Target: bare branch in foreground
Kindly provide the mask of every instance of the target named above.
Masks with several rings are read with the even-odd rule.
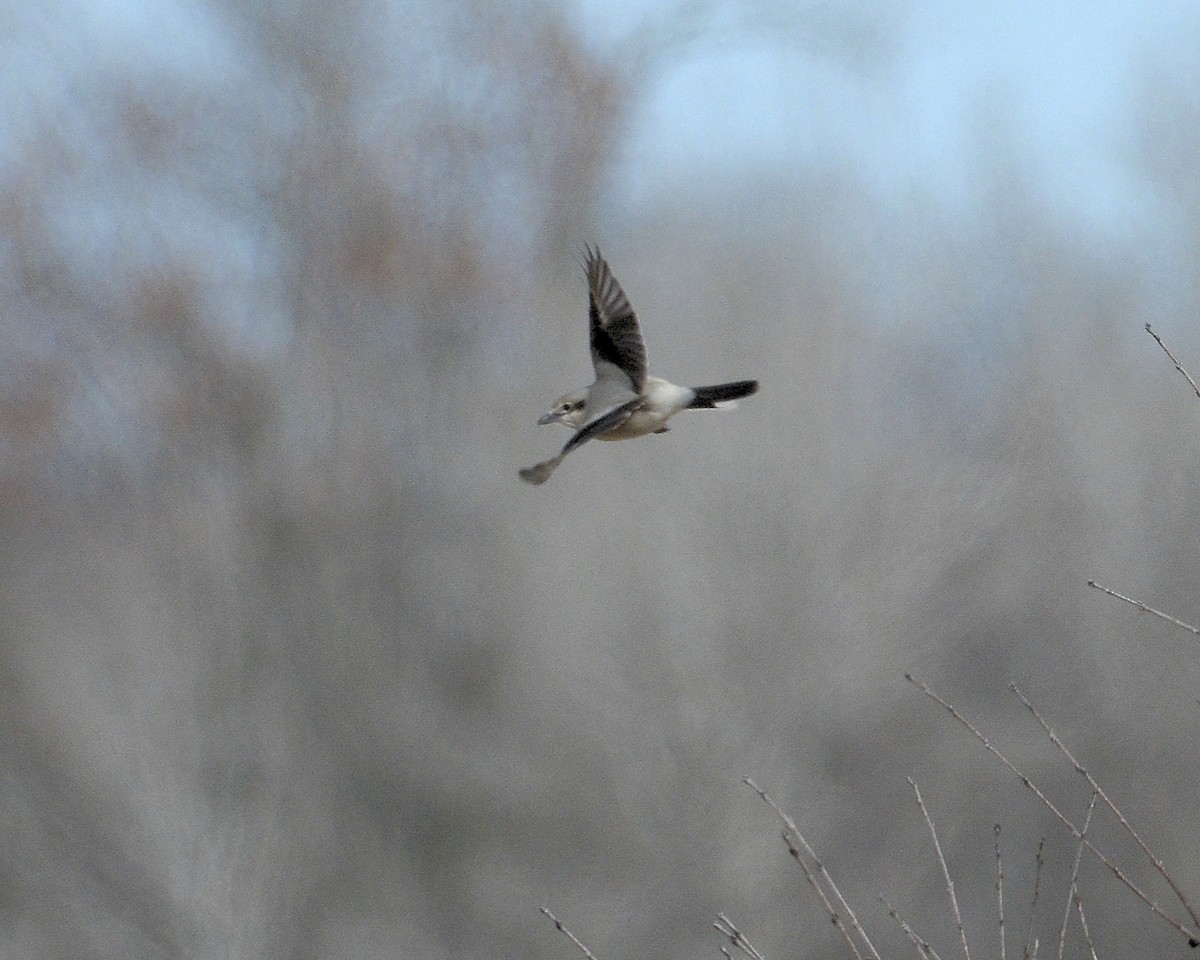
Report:
[[[913,931],[909,924],[900,917],[894,906],[881,895],[879,899],[886,907],[890,916],[902,929],[926,960],[942,960],[930,944]]]
[[[598,960],[585,945],[568,929],[563,924],[549,909],[543,906],[539,910],[552,921],[557,929],[569,938],[588,960]]]
[[[1177,358],[1173,355],[1159,336],[1152,328],[1151,323],[1145,323],[1145,330],[1151,335],[1175,366],[1177,370],[1181,373],[1192,387],[1198,398],[1200,398],[1200,388],[1188,373]]]
[[[1044,866],[1044,859],[1043,855],[1045,842],[1044,836],[1039,842],[1035,858],[1035,872],[1030,910],[1029,927],[1026,938],[1023,953],[1023,960],[1031,960],[1037,954],[1037,940],[1033,937],[1036,924],[1037,907],[1040,893],[1040,882]]]
[[[1057,960],[1061,960],[1064,956],[1066,933],[1074,901],[1076,897],[1078,874],[1084,848],[1082,841],[1077,847],[1069,885],[1067,901],[1059,934]],[[1098,795],[1094,791],[1091,796],[1084,820],[1082,831],[1085,836],[1089,828]]]
[[[753,960],[767,960],[728,919],[724,914],[719,914],[717,919],[713,923],[713,927],[725,936],[729,938],[731,943],[742,951]]]
[[[1193,626],[1170,615],[1151,607],[1140,601],[1121,594],[1100,584],[1094,580],[1088,580],[1087,585],[1134,606],[1140,611],[1150,613],[1160,618],[1194,634],[1200,636],[1200,629]]]
[[[1117,819],[1124,830],[1130,835],[1167,883],[1174,894],[1187,911],[1194,925],[1200,928],[1200,919],[1181,889],[1166,869],[1164,863],[1153,853],[1145,842],[1106,793],[1063,743],[1039,712],[1015,684],[1010,684],[1010,689],[1032,714],[1052,742],[1068,760],[1077,772],[1084,776],[1093,793],[1101,799]]]
[[[1006,960],[1005,924],[1004,911],[1003,884],[1004,878],[1001,854],[1001,825],[997,823],[994,827],[996,866],[996,887],[998,907],[999,927],[999,960]]]
[[[756,792],[762,800],[769,805],[785,826],[784,839],[788,846],[789,852],[801,867],[806,877],[832,922],[838,929],[855,957],[861,960],[862,955],[841,918],[843,913],[848,918],[850,926],[859,937],[874,960],[881,960],[880,956],[857,917],[837,886],[831,875],[790,816],[785,813],[772,798],[749,777],[744,777],[743,782]],[[819,881],[801,855],[800,847],[812,861],[820,875]],[[825,892],[825,886],[833,894],[841,908],[840,912],[833,905]],[[798,844],[799,848],[791,841],[793,836]]]
[[[1200,934],[1168,914],[1152,900],[1105,854],[1096,847],[1045,795],[1028,776],[1023,773],[954,707],[931,690],[925,683],[905,674],[905,679],[919,689],[929,698],[947,710],[953,718],[970,731],[993,756],[1020,779],[1021,783],[1034,794],[1071,833],[1085,845],[1113,874],[1124,885],[1154,913],[1187,938],[1190,946],[1200,945]]]
[[[965,958],[965,960],[970,960],[970,954],[960,911],[955,891],[955,886],[948,869],[934,824],[923,801],[918,787],[915,781],[911,777],[906,780],[912,788],[918,805],[930,831],[938,861],[942,871]]]
[[[1089,949],[1092,960],[1098,960],[1094,944],[1092,940],[1083,909],[1082,902],[1077,889],[1073,890],[1074,898],[1074,902],[1077,909],[1085,941]]]

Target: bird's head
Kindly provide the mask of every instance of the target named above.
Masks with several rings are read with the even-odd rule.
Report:
[[[572,429],[577,429],[584,423],[587,394],[586,390],[579,390],[565,395],[556,400],[550,409],[538,419],[538,424],[542,425],[555,422],[559,422]]]

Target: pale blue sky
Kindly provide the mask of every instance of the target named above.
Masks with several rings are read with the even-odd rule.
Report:
[[[643,200],[685,195],[739,196],[740,180],[808,184],[831,172],[860,186],[872,211],[971,218],[974,202],[995,189],[997,169],[1018,178],[1018,200],[1032,197],[1082,239],[1113,240],[1163,269],[1173,256],[1178,277],[1193,272],[1174,240],[1192,230],[1188,212],[1143,173],[1145,157],[1173,152],[1174,171],[1185,180],[1195,175],[1190,155],[1200,90],[1200,4],[1193,0],[987,0],[870,0],[797,4],[761,0],[546,0],[564,4],[599,55],[636,71],[649,36],[668,52],[635,78],[638,97],[609,186],[618,201],[636,206]],[[4,57],[0,59],[0,165],[16,160],[48,131],[87,147],[47,201],[48,217],[59,218],[72,261],[93,263],[98,283],[109,282],[111,245],[118,240],[129,257],[139,244],[154,245],[137,263],[153,262],[163,240],[205,252],[191,258],[220,274],[261,269],[263,241],[254,195],[257,155],[228,158],[206,149],[207,124],[227,122],[213,104],[243,104],[231,114],[243,127],[226,148],[288,140],[304,122],[303,106],[285,80],[270,85],[239,18],[204,0],[151,4],[141,0],[62,0],[49,6],[0,4]],[[122,119],[113,91],[161,86],[193,95],[196,112],[180,128],[182,154],[201,169],[166,179],[144,178],[124,154],[111,155]],[[390,118],[403,118],[407,62],[394,48],[421,10],[397,0],[358,13],[395,12],[396,21],[380,25],[379,78],[363,113],[383,118],[384,136],[394,135]],[[300,6],[294,39],[298,51],[321,31],[320,7]],[[201,215],[208,195],[187,185],[220,181],[222,210]],[[153,217],[170,221],[170,230],[145,231]]]
[[[1040,188],[1052,206],[1095,226],[1112,228],[1145,216],[1150,199],[1130,160],[1146,147],[1138,121],[1156,84],[1164,81],[1183,91],[1200,90],[1200,4],[1192,0],[874,0],[798,3],[746,0],[725,3],[688,0],[562,0],[598,51],[618,58],[648,35],[689,33],[644,81],[645,96],[633,118],[616,181],[633,196],[739,169],[779,174],[839,168],[860,178],[886,203],[924,195],[952,205],[971,199],[990,141],[1016,158],[1021,174]],[[66,0],[50,8],[10,5],[0,16],[7,39],[0,77],[11,96],[0,110],[0,158],[20,149],[21,139],[60,104],[79,101],[73,74],[107,62],[133,74],[188,73],[239,83],[238,37],[225,28],[216,8],[191,0],[155,5],[139,0]]]
[[[667,183],[743,170],[786,175],[789,170],[841,169],[861,178],[885,204],[925,195],[954,208],[970,200],[993,143],[1005,164],[1015,161],[1026,185],[1039,189],[1049,206],[1091,229],[1135,234],[1155,218],[1154,200],[1131,161],[1145,146],[1136,120],[1157,82],[1166,80],[1179,89],[1200,89],[1200,5],[1191,0],[1078,2],[899,0],[893,2],[799,5],[789,26],[779,26],[781,4],[743,3],[739,7],[764,10],[758,25],[719,7],[709,29],[649,80],[650,95],[634,119],[619,179],[633,195],[659,192]],[[600,51],[611,53],[662,21],[663,4],[654,0],[573,0],[576,16]],[[828,52],[822,25],[806,30],[804,6],[823,10],[831,22],[850,9],[877,26],[877,37],[856,60]]]

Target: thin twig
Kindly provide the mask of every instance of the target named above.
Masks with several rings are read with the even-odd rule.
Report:
[[[901,918],[896,910],[889,901],[881,895],[879,899],[887,907],[889,915],[902,929],[924,957],[928,960],[942,960],[929,943],[922,938]]]
[[[1177,358],[1173,355],[1159,336],[1152,328],[1150,323],[1145,323],[1145,330],[1151,335],[1173,363],[1178,371],[1185,377],[1198,397],[1200,399],[1200,388],[1188,373]]]
[[[1162,619],[1194,634],[1200,636],[1200,629],[1193,626],[1170,615],[1151,607],[1140,601],[1124,595],[1104,586],[1093,580],[1088,580],[1087,585],[1134,606],[1140,611],[1150,613]]]
[[[830,919],[842,935],[857,960],[861,960],[861,954],[841,919],[841,912],[833,906],[822,884],[826,885],[835,897],[854,929],[864,941],[875,960],[880,960],[879,955],[828,871],[821,860],[799,830],[792,818],[785,813],[774,800],[748,776],[742,780],[754,790],[764,802],[768,804],[784,824],[783,838],[790,854],[802,868],[807,881],[813,889]],[[802,856],[800,848],[808,855],[821,875],[819,879]]]
[[[754,960],[765,960],[765,958],[732,923],[724,914],[718,914],[717,918],[713,923],[713,927],[729,939],[732,944],[741,950]]]
[[[1006,960],[1005,924],[1004,911],[1003,883],[1004,879],[1001,852],[1001,825],[997,823],[994,827],[996,866],[996,887],[998,907],[999,927],[999,960]]]
[[[854,912],[842,894],[831,875],[790,816],[786,814],[772,798],[749,777],[744,777],[743,782],[756,792],[759,796],[775,813],[785,826],[784,839],[790,854],[801,867],[827,914],[844,938],[855,957],[861,960],[862,955],[842,920],[843,913],[853,930],[859,937],[874,960],[881,960],[880,956]],[[820,882],[800,854],[801,847],[820,873]],[[826,893],[822,883],[830,890],[840,906],[840,911],[834,907]],[[799,848],[792,841],[792,836],[799,843]]]
[[[1035,857],[1035,873],[1032,897],[1030,908],[1029,927],[1024,945],[1023,960],[1031,960],[1037,954],[1037,941],[1034,937],[1036,922],[1037,907],[1040,893],[1040,885],[1044,864],[1043,856],[1045,841],[1044,837],[1040,839]]]
[[[970,960],[969,948],[955,891],[955,886],[948,869],[933,821],[924,803],[915,780],[910,777],[906,780],[912,788],[918,805],[930,831],[938,861],[942,871],[965,958],[965,960]]]
[[[1062,960],[1064,955],[1066,934],[1078,880],[1078,874],[1084,848],[1082,841],[1077,846],[1069,887],[1067,900],[1059,935],[1057,960]],[[1086,836],[1094,810],[1098,794],[1094,791],[1091,795],[1081,832]]]
[[[1077,888],[1073,889],[1074,901],[1077,910],[1085,940],[1092,958],[1092,960],[1098,960],[1096,952],[1087,923],[1082,904]]]
[[[1173,878],[1167,871],[1163,862],[1150,849],[1147,844],[1129,822],[1111,799],[1059,738],[1039,712],[1015,684],[1010,684],[1010,689],[1032,714],[1052,742],[1068,760],[1077,772],[1084,776],[1090,788],[1099,797],[1118,820],[1123,829],[1130,835],[1167,883],[1180,902],[1184,906],[1196,927],[1200,927],[1200,919],[1183,892]]]
[[[1187,938],[1190,946],[1193,941],[1200,945],[1200,935],[1194,930],[1189,930],[1184,924],[1168,914],[1135,885],[1117,865],[1088,839],[1082,835],[1081,831],[1047,798],[1044,793],[981,733],[951,705],[936,694],[923,682],[906,673],[904,678],[917,687],[929,698],[947,710],[954,719],[964,726],[1032,792],[1076,838],[1081,840],[1088,849],[1137,897],[1154,913]]]
[[[781,834],[789,853],[801,867],[807,881],[813,889],[830,919],[841,935],[856,960],[865,960],[837,911],[833,906],[812,869],[805,860],[786,828]],[[867,945],[873,950],[873,946],[851,913],[852,922]],[[841,895],[834,888],[839,900]]]
[[[589,960],[598,960],[590,950],[547,908],[544,906],[539,910],[552,921],[557,929],[569,938],[574,944],[585,956]]]

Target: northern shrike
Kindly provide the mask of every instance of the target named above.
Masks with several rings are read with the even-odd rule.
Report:
[[[668,431],[667,420],[684,409],[714,409],[756,392],[759,382],[748,380],[698,387],[680,386],[646,374],[646,350],[637,319],[626,296],[598,249],[586,248],[585,269],[589,288],[590,344],[596,379],[590,386],[561,396],[538,421],[539,425],[559,422],[575,431],[557,456],[519,471],[520,479],[532,484],[544,483],[566,455],[590,439],[619,440]]]

